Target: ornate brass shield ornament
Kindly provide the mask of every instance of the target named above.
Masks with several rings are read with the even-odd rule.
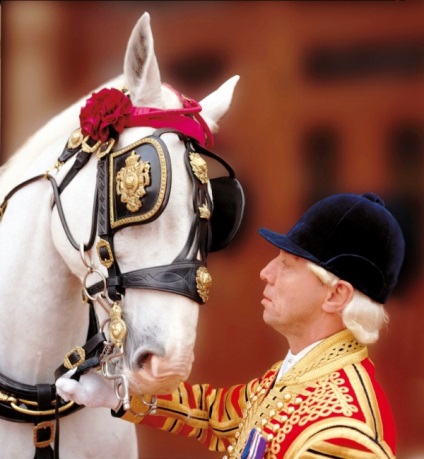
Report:
[[[194,174],[200,181],[202,184],[208,183],[208,177],[207,164],[205,160],[200,156],[200,154],[192,152],[189,156],[190,160],[190,164],[192,168]]]
[[[126,166],[121,169],[117,174],[116,179],[116,191],[119,196],[121,196],[121,202],[126,203],[127,209],[131,212],[137,212],[142,207],[142,203],[141,199],[146,193],[145,187],[150,185],[150,164],[147,162],[141,161],[141,157],[133,151],[129,157],[125,161]]]
[[[198,267],[196,274],[196,283],[198,294],[205,303],[208,299],[210,289],[212,285],[212,278],[208,271],[206,267]]]
[[[122,149],[107,155],[108,183],[108,196],[104,197],[108,200],[109,214],[110,226],[113,230],[128,225],[148,222],[158,217],[167,205],[171,184],[171,164],[166,144],[158,137],[148,136]]]

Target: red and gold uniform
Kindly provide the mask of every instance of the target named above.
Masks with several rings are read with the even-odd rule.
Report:
[[[322,341],[277,381],[275,380],[282,362],[277,363],[260,379],[254,380],[245,385],[238,385],[225,389],[214,389],[207,385],[190,385],[184,382],[172,395],[159,397],[156,414],[142,417],[147,408],[142,399],[136,395],[132,395],[131,408],[122,418],[132,422],[148,425],[177,434],[195,438],[212,450],[225,451],[228,458],[304,459],[341,458],[348,459],[395,458],[395,425],[389,405],[383,392],[374,375],[374,367],[368,357],[367,347],[358,342],[349,331],[345,330]],[[264,446],[252,452],[255,447],[249,439],[253,432]]]

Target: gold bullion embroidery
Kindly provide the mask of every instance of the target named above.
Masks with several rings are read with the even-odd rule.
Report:
[[[279,380],[277,384],[279,386],[299,383],[308,380],[316,379],[348,364],[352,363],[352,359],[359,361],[367,356],[367,347],[357,341],[349,331],[345,330],[334,335],[317,346]]]

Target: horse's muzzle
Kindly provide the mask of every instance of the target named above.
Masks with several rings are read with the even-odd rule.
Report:
[[[133,371],[128,374],[129,382],[131,390],[137,393],[152,394],[159,394],[170,393],[177,389],[179,383],[187,379],[191,372],[193,360],[193,355],[187,358],[173,360],[152,354],[145,354],[139,356],[137,361],[138,371]]]

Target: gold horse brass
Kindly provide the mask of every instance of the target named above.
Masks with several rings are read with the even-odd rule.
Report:
[[[150,185],[150,164],[147,162],[141,161],[141,157],[133,151],[129,157],[125,161],[126,166],[125,166],[117,173],[116,180],[116,190],[118,195],[121,196],[121,202],[125,203],[128,210],[132,212],[137,212],[142,207],[142,203],[141,199],[146,193],[145,187]]]
[[[197,290],[199,295],[204,302],[208,301],[209,293],[210,289],[212,285],[212,278],[208,271],[206,267],[199,267],[196,273],[196,280]]]
[[[190,160],[190,164],[192,168],[194,174],[202,184],[208,183],[208,175],[207,164],[205,160],[200,156],[200,154],[192,152],[189,156]]]
[[[122,310],[119,303],[115,302],[112,306],[110,314],[110,321],[109,330],[110,340],[118,349],[122,346],[127,334],[127,328],[125,323],[122,318]]]

